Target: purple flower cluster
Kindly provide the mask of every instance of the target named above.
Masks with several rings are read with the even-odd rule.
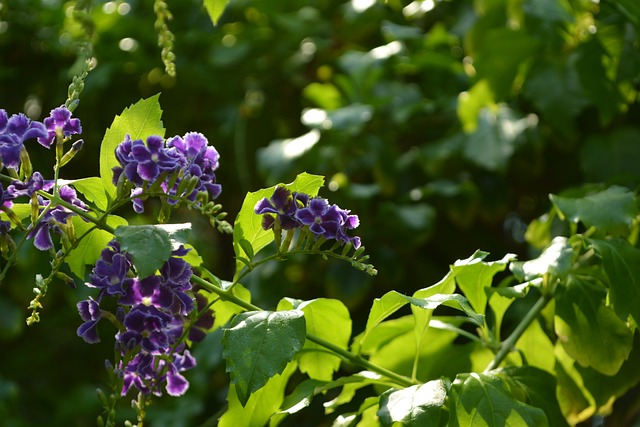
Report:
[[[196,308],[201,309],[202,304],[196,304],[192,295],[191,275],[192,270],[189,264],[180,257],[188,252],[183,247],[173,252],[172,257],[164,264],[159,273],[145,278],[135,277],[132,272],[132,261],[130,255],[122,251],[117,241],[112,241],[103,251],[92,272],[87,286],[99,289],[97,298],[79,302],[78,310],[84,323],[78,328],[77,334],[91,344],[100,340],[97,330],[98,323],[104,317],[115,319],[120,326],[116,337],[116,346],[122,357],[115,370],[123,380],[122,396],[126,395],[132,386],[144,394],[160,395],[163,384],[169,395],[176,396],[184,394],[189,384],[181,373],[195,366],[195,360],[187,348],[183,340],[185,328],[189,328],[188,340],[200,340],[204,335],[201,330],[210,328],[213,323],[212,311],[192,323],[190,315]],[[99,307],[104,297],[116,297],[118,305],[118,311],[115,316],[109,316]]]
[[[3,166],[17,170],[20,165],[20,157],[23,150],[25,141],[37,138],[43,138],[47,136],[47,130],[44,124],[39,122],[30,120],[27,116],[21,113],[13,115],[9,118],[5,110],[0,108],[0,160]]]
[[[9,117],[4,109],[0,109],[0,160],[5,167],[18,170],[21,162],[21,153],[24,149],[24,143],[30,139],[35,139],[46,148],[50,148],[58,134],[64,139],[73,134],[80,134],[82,130],[80,121],[76,118],[71,118],[71,113],[66,107],[62,106],[50,111],[50,116],[44,119],[44,123],[30,120],[27,116],[21,113]]]
[[[0,161],[3,166],[13,170],[12,176],[16,177],[21,164],[30,166],[23,168],[27,175],[22,182],[16,178],[8,185],[6,190],[0,185],[0,201],[1,209],[11,215],[10,209],[14,199],[24,196],[29,198],[31,203],[40,214],[44,213],[36,224],[29,231],[28,237],[34,239],[34,246],[43,251],[53,248],[53,243],[50,232],[64,233],[63,229],[71,216],[75,215],[72,211],[61,206],[49,208],[50,202],[36,193],[40,191],[50,191],[54,185],[53,181],[46,181],[39,171],[31,173],[29,157],[24,146],[25,142],[30,139],[37,139],[40,144],[47,148],[51,146],[58,136],[62,142],[71,135],[81,133],[81,124],[79,119],[71,117],[71,113],[66,107],[62,106],[51,110],[49,117],[45,118],[43,123],[31,120],[24,114],[14,114],[9,118],[5,110],[0,109]],[[74,189],[65,185],[59,188],[59,195],[62,200],[85,211],[88,207],[79,199]],[[10,228],[10,223],[2,222],[0,234],[6,234]]]
[[[197,194],[206,194],[207,199],[216,199],[221,192],[221,185],[216,183],[215,171],[218,167],[219,154],[214,147],[208,145],[208,140],[201,133],[189,132],[182,137],[175,136],[165,141],[162,137],[155,135],[150,136],[146,139],[146,143],[141,140],[132,140],[128,134],[123,142],[115,149],[115,155],[120,165],[113,168],[114,175],[113,180],[115,186],[122,177],[127,179],[134,187],[131,193],[134,210],[139,213],[145,211],[140,196],[150,187],[158,187],[169,196],[168,200],[170,204],[177,204],[182,197],[192,202],[196,201]]]
[[[277,186],[271,198],[264,198],[258,201],[254,209],[255,213],[263,215],[262,226],[264,230],[273,229],[277,221],[280,228],[286,230],[307,227],[314,235],[328,240],[334,239],[344,243],[351,243],[357,249],[361,244],[360,238],[356,236],[352,237],[348,235],[347,231],[355,228],[360,224],[357,215],[351,215],[349,210],[342,209],[335,204],[331,205],[326,199],[319,197],[311,197],[305,193],[290,192],[285,186]]]

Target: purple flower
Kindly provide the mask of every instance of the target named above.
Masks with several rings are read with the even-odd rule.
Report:
[[[177,397],[182,395],[187,391],[189,384],[185,377],[179,373],[192,368],[196,365],[196,360],[190,353],[188,350],[184,350],[184,354],[175,354],[173,362],[169,364],[166,378],[167,382],[166,389],[169,395]]]
[[[143,180],[152,183],[162,172],[171,172],[179,167],[177,156],[165,149],[162,137],[156,135],[152,135],[147,138],[146,146],[141,140],[134,140],[131,147],[131,156],[136,164],[136,168],[137,176]],[[131,177],[127,176],[132,182],[136,182]]]
[[[167,147],[175,152],[183,158],[182,173],[182,179],[188,179],[193,176],[198,177],[198,182],[195,188],[190,194],[186,195],[189,200],[194,201],[198,192],[204,192],[208,193],[210,199],[215,199],[221,194],[221,186],[216,181],[215,171],[219,165],[219,154],[215,148],[208,145],[208,140],[203,134],[195,132],[188,132],[183,137],[175,136],[167,141]]]
[[[104,294],[111,295],[126,295],[132,287],[134,279],[127,276],[132,266],[131,257],[127,254],[121,252],[119,244],[113,239],[108,245],[110,246],[102,250],[101,255],[96,264],[90,276],[90,282],[85,285],[97,288],[101,290],[98,299],[100,300]]]
[[[124,320],[124,324],[126,331],[118,333],[116,339],[123,350],[132,350],[140,346],[142,351],[152,354],[160,354],[169,353],[171,345],[175,343],[182,333],[183,324],[182,320],[160,310],[152,305],[139,304],[133,307]]]
[[[317,197],[310,200],[307,206],[297,210],[295,216],[301,223],[309,227],[312,232],[327,239],[335,239],[347,243],[351,242],[356,249],[360,247],[361,243],[359,237],[351,237],[347,234],[347,230],[356,228],[359,224],[359,218],[355,215],[350,215],[350,211],[339,208],[337,205],[330,205],[326,199]]]
[[[328,239],[337,238],[339,229],[342,224],[343,218],[336,205],[329,205],[327,200],[319,197],[310,200],[308,206],[297,211],[295,215],[298,220],[303,224],[309,226],[310,230],[316,235],[320,235]]]
[[[27,181],[21,182],[23,181],[14,180],[7,188],[7,192],[13,197],[26,196],[31,197],[36,191],[43,190],[47,191],[54,187],[54,180],[44,180],[40,172],[36,171],[32,175]]]
[[[296,213],[298,209],[306,205],[308,201],[308,195],[301,193],[291,193],[285,186],[277,186],[274,192],[270,199],[264,198],[258,201],[254,208],[254,212],[261,215],[268,214],[275,214],[279,221],[282,229],[292,229],[300,227],[301,223],[296,217]],[[275,217],[271,215],[265,215],[263,218],[262,227],[266,230],[272,228],[274,223]]]
[[[36,121],[32,121],[22,113],[14,115],[7,119],[6,111],[0,109],[0,159],[3,165],[9,168],[18,169],[20,164],[20,153],[26,140],[41,137],[46,137],[47,133],[45,125]]]
[[[45,251],[53,248],[53,242],[50,233],[51,230],[61,235],[62,231],[60,226],[66,224],[69,218],[77,214],[61,206],[56,206],[54,209],[48,210],[45,214],[28,235],[28,238],[33,238],[35,247],[41,251]],[[59,195],[62,200],[81,209],[86,210],[87,206],[81,200],[77,198],[77,194],[75,190],[68,186],[62,186],[59,190]],[[46,200],[39,196],[37,196],[38,203],[42,206],[46,207],[50,204],[49,200]]]
[[[97,324],[101,318],[101,311],[98,303],[91,298],[87,299],[89,300],[81,301],[77,304],[77,308],[81,317],[85,322],[78,327],[77,331],[77,335],[83,338],[87,343],[96,343],[100,341],[97,331]]]
[[[132,386],[136,388],[142,393],[146,395],[152,393],[160,397],[162,383],[166,381],[166,390],[170,396],[182,396],[187,390],[189,385],[187,379],[179,373],[195,367],[195,360],[188,350],[184,350],[184,354],[174,354],[170,362],[163,358],[146,353],[138,353],[127,365],[123,371],[123,387],[121,393],[122,396],[126,395]]]
[[[71,112],[64,106],[62,106],[51,110],[49,117],[45,118],[43,121],[47,131],[47,135],[42,137],[38,137],[38,142],[45,147],[48,148],[53,144],[58,133],[66,137],[68,137],[73,134],[80,134],[82,131],[80,120],[76,118],[71,118]]]

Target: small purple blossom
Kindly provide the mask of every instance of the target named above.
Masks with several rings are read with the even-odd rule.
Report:
[[[50,111],[50,116],[44,119],[43,123],[47,131],[47,135],[42,137],[38,137],[38,142],[46,148],[50,148],[55,141],[56,135],[59,134],[65,137],[69,137],[70,135],[82,133],[82,127],[79,119],[75,118],[71,118],[72,113],[64,106],[61,106]]]
[[[38,191],[41,190],[47,191],[54,187],[54,180],[44,180],[40,172],[36,171],[32,175],[27,181],[21,182],[23,181],[14,180],[7,188],[7,192],[14,198],[22,196],[26,196],[30,197]]]
[[[138,353],[127,365],[123,371],[123,386],[121,395],[126,395],[132,386],[136,388],[145,395],[153,394],[157,396],[161,395],[161,390],[162,383],[166,382],[165,388],[168,394],[172,396],[181,396],[187,391],[189,384],[187,380],[179,373],[195,367],[195,360],[188,350],[184,350],[184,354],[173,354],[173,360],[167,363],[167,359],[145,353]]]
[[[90,276],[90,282],[85,285],[100,289],[100,293],[98,299],[100,300],[104,294],[111,295],[126,295],[132,287],[134,279],[128,275],[132,267],[131,256],[120,251],[120,246],[117,241],[113,240],[108,244],[108,247],[102,250],[101,255],[96,264]]]
[[[182,332],[183,324],[182,320],[171,315],[151,305],[140,304],[133,307],[124,320],[125,331],[117,334],[115,339],[119,342],[120,348],[127,350],[132,350],[140,346],[141,350],[153,354],[163,354],[170,351],[170,345],[176,342]]]
[[[97,325],[101,317],[101,311],[98,303],[91,298],[87,299],[89,300],[81,301],[77,304],[78,311],[84,323],[79,326],[77,330],[77,335],[83,338],[88,343],[96,343],[101,341],[97,332]]]
[[[61,226],[66,224],[69,218],[76,214],[70,210],[62,206],[57,206],[52,209],[48,210],[34,228],[28,233],[28,238],[33,238],[35,247],[41,251],[45,251],[53,248],[53,242],[50,233],[52,231],[61,234],[62,232]],[[87,210],[87,206],[78,198],[75,190],[68,186],[62,186],[59,190],[59,195],[62,200],[83,210]],[[37,200],[40,206],[46,207],[51,203],[48,201],[37,195]]]
[[[306,205],[308,201],[308,195],[301,193],[291,193],[285,186],[277,186],[273,194],[270,199],[264,198],[258,201],[253,211],[258,214],[264,215],[263,219],[262,226],[265,230],[272,228],[276,217],[272,215],[265,215],[266,214],[275,214],[280,222],[280,227],[285,230],[297,228],[301,226],[301,222],[295,216],[298,209]]]
[[[25,141],[36,138],[46,137],[47,131],[44,124],[36,121],[32,121],[25,115],[21,113],[15,114],[8,119],[5,110],[0,110],[0,159],[5,167],[12,168],[18,170],[20,163],[20,154]]]

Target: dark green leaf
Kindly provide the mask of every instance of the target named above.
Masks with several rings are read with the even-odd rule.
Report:
[[[488,30],[484,36],[481,46],[474,59],[474,65],[479,80],[486,79],[495,95],[495,99],[499,101],[505,98],[510,92],[515,78],[524,61],[530,59],[538,47],[539,41],[533,35],[521,30],[512,30],[505,27],[499,27]]]
[[[445,386],[443,380],[433,380],[424,384],[412,386],[399,390],[391,390],[383,394],[380,399],[380,408],[377,413],[381,423],[384,426],[391,426],[397,422],[402,423],[403,426],[428,427],[438,427],[447,395]]]
[[[534,406],[543,410],[550,426],[559,427],[563,427],[568,425],[565,418],[562,413],[555,397],[556,387],[556,380],[554,376],[548,372],[531,366],[511,366],[501,370],[500,375],[514,386],[519,387],[526,397],[526,402]]]
[[[612,186],[606,190],[581,198],[571,198],[554,195],[550,196],[552,202],[565,218],[574,223],[581,222],[587,227],[594,227],[601,233],[616,236],[625,236],[629,233],[633,220],[639,213],[633,193],[624,187]]]
[[[188,232],[191,228],[191,224],[187,223],[185,224],[151,225],[131,226],[120,226],[115,229],[115,238],[120,243],[123,250],[131,254],[133,263],[139,276],[144,278],[153,274],[171,257],[172,251],[177,249],[182,244],[186,243]]]
[[[534,128],[538,121],[530,117],[522,117],[506,106],[500,106],[493,110],[486,108],[480,110],[477,117],[477,126],[471,134],[467,135],[463,151],[464,156],[471,162],[490,171],[505,171],[509,164],[510,159],[519,146],[523,145],[525,141],[525,132],[530,128]]]
[[[616,312],[622,319],[626,319],[628,315],[632,316],[636,324],[640,324],[640,250],[633,247],[623,240],[607,240],[589,239],[588,242],[594,246],[601,257],[604,268],[609,280],[609,289],[610,297],[613,307]]]
[[[121,115],[115,117],[111,125],[105,133],[100,149],[100,176],[106,193],[113,197],[115,194],[115,188],[112,181],[113,175],[112,168],[119,165],[115,155],[115,149],[124,139],[126,134],[129,134],[132,140],[139,139],[145,139],[151,135],[158,135],[164,137],[165,131],[161,119],[162,111],[158,102],[159,94],[138,102],[125,109]]]
[[[454,427],[461,426],[488,427],[523,426],[521,427],[537,426],[541,427],[550,425],[543,410],[522,402],[513,396],[510,389],[503,379],[493,374],[486,374],[472,373],[458,375],[450,391],[450,425]]]
[[[251,394],[265,385],[270,378],[282,372],[286,365],[303,346],[306,335],[304,313],[299,310],[273,312],[263,311],[242,313],[235,316],[232,321],[229,328],[225,329],[222,341],[223,347],[223,357],[227,363],[227,371],[231,376],[231,380],[235,387],[239,401],[242,405],[246,404]]]
[[[598,134],[589,136],[580,154],[582,168],[588,181],[603,182],[614,180],[618,182],[637,182],[640,175],[637,165],[640,157],[640,145],[634,143],[640,139],[640,129],[629,127],[620,127],[604,135]]]
[[[605,305],[606,289],[590,281],[569,275],[564,286],[558,288],[556,294],[555,315],[555,331],[566,352],[583,366],[589,366],[607,375],[613,375],[617,372],[628,357],[631,350],[633,333],[611,308]]]

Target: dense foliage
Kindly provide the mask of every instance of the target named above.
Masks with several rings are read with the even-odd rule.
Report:
[[[630,425],[637,417],[639,285],[638,160],[640,156],[637,95],[640,82],[640,9],[635,0],[319,1],[108,1],[6,0],[0,4],[0,109],[0,154],[4,187],[0,244],[3,256],[0,297],[0,364],[0,420],[8,426],[93,425],[97,414],[119,423],[145,413],[148,425],[278,425],[470,425],[572,425],[606,415],[608,425]],[[101,312],[121,328],[113,344]],[[115,264],[123,281],[119,289],[107,280]],[[136,389],[141,393],[133,411],[127,403]],[[123,380],[130,396],[117,401],[122,387]]]

